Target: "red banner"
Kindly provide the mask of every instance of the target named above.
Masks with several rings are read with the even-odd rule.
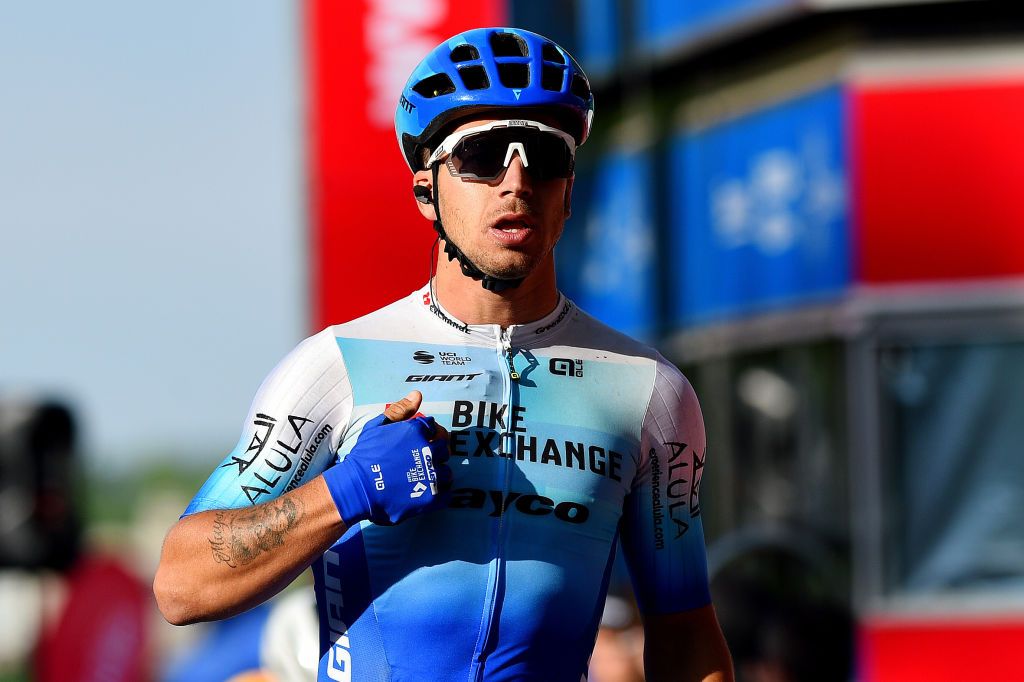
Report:
[[[506,13],[504,0],[396,2],[392,0],[307,0],[305,5],[308,99],[309,250],[311,318],[314,330],[360,316],[406,294],[427,281],[433,230],[414,207],[411,175],[398,149],[393,124],[394,112],[402,87],[413,68],[438,42],[469,28],[504,24]]]
[[[68,596],[57,622],[45,631],[38,642],[34,679],[40,682],[86,681],[121,682],[136,682],[147,679],[151,653],[147,647],[147,623],[150,616],[150,589],[124,567],[118,559],[100,556],[85,556],[68,576]],[[4,617],[16,618],[17,614],[7,613]]]
[[[1020,133],[1024,112],[1024,78],[1013,81],[980,80],[976,82],[855,84],[853,95],[856,212],[859,229],[859,280],[868,283],[985,279],[1024,275],[1024,204],[1020,196],[1024,181],[1024,137]]]
[[[917,619],[870,619],[861,626],[859,678],[865,682],[959,682],[963,680],[1024,680],[1024,658],[1019,654],[1024,641],[1024,622],[1008,618],[1004,615],[993,615],[987,618],[975,613],[972,617]]]

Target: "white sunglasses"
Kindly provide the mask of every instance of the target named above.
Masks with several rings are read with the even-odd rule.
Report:
[[[536,180],[572,177],[576,145],[573,137],[561,130],[531,120],[500,120],[458,131],[448,135],[434,151],[426,164],[427,169],[444,158],[451,176],[477,180],[493,180],[501,176],[517,151],[524,166]]]

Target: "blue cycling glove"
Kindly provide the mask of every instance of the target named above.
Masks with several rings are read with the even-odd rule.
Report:
[[[421,416],[392,423],[382,414],[369,421],[363,429],[354,447],[342,461],[325,471],[323,476],[341,516],[348,527],[367,519],[379,525],[392,525],[425,511],[445,507],[448,502],[452,473],[446,462],[450,458],[445,438],[431,439],[435,431],[434,418]]]

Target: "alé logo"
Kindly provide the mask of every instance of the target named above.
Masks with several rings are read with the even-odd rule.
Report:
[[[583,377],[583,361],[579,359],[559,358],[551,358],[549,361],[549,372],[554,375],[581,378]]]

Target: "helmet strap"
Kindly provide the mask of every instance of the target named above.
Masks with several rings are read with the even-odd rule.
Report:
[[[472,279],[479,281],[484,289],[495,293],[518,287],[524,281],[525,277],[506,279],[498,278],[485,273],[471,261],[461,249],[447,235],[441,220],[441,212],[439,206],[439,197],[438,176],[440,163],[435,163],[432,169],[432,182],[433,192],[432,201],[436,217],[433,226],[438,235],[444,242],[444,251],[449,261],[457,260],[463,275]]]

